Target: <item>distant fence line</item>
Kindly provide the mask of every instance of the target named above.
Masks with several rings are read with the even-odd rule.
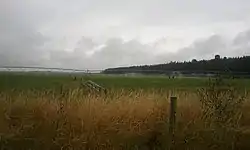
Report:
[[[49,71],[47,72],[54,71],[59,71],[74,72],[80,72],[84,73],[95,72],[101,72],[104,70],[96,69],[79,69],[63,68],[57,68],[41,67],[35,67],[19,66],[0,66],[1,71],[5,71],[3,70],[10,71],[26,71],[24,70],[29,71]]]

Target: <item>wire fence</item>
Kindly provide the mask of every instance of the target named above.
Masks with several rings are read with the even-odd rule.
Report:
[[[64,68],[54,68],[44,67],[22,66],[0,66],[0,71],[11,71],[16,72],[14,71],[21,72],[58,72],[75,73],[99,73],[103,71],[104,70],[98,69],[80,69]]]

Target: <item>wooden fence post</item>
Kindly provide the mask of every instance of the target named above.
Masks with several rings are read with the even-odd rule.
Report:
[[[169,125],[169,149],[172,150],[174,149],[175,141],[174,142],[175,130],[176,118],[177,102],[177,97],[170,97],[170,110]]]

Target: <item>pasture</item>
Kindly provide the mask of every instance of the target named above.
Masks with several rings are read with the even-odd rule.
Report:
[[[170,96],[176,96],[178,99],[174,139],[173,149],[192,149],[196,150],[203,149],[205,150],[214,149],[222,150],[227,149],[250,149],[249,138],[250,140],[250,96],[248,92],[250,87],[250,80],[246,79],[224,80],[228,83],[232,83],[233,87],[226,90],[222,90],[215,85],[208,85],[208,78],[180,78],[172,79],[162,76],[138,76],[132,77],[97,75],[86,76],[80,75],[73,76],[66,74],[11,73],[0,73],[0,149],[106,149],[110,150],[117,149],[142,150],[165,149],[169,148],[169,100]],[[80,86],[80,83],[87,80],[91,80],[108,89],[108,94],[88,91]],[[59,90],[63,86],[68,88]]]
[[[87,80],[91,80],[106,88],[119,89],[163,89],[167,90],[171,89],[190,90],[194,90],[206,86],[207,82],[208,82],[208,78],[192,78],[178,77],[174,79],[169,79],[168,76],[133,76],[111,75],[98,74],[92,75],[83,75],[75,74],[77,75],[67,74],[53,74],[31,73],[8,73],[0,73],[0,90],[17,89],[51,89],[60,87],[62,85],[74,85],[74,83],[78,83],[83,82]],[[244,89],[250,89],[250,79],[236,79],[231,81],[234,85]],[[76,80],[73,78],[76,77]]]

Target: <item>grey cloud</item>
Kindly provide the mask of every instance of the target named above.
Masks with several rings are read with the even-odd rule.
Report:
[[[40,0],[28,1],[0,0],[0,65],[61,67],[64,68],[78,68],[83,69],[88,68],[92,69],[97,68],[97,69],[109,67],[158,63],[164,63],[173,60],[185,60],[195,58],[211,58],[214,54],[229,55],[233,56],[249,54],[250,44],[250,31],[246,31],[239,34],[232,41],[224,39],[223,36],[216,34],[205,39],[198,39],[191,45],[180,49],[175,53],[166,52],[156,53],[159,45],[163,47],[166,45],[160,43],[167,41],[156,41],[155,45],[144,44],[136,38],[124,41],[121,36],[140,36],[144,30],[139,29],[148,27],[153,29],[172,28],[177,30],[192,27],[206,30],[202,24],[208,25],[218,22],[222,22],[226,24],[232,22],[242,22],[248,25],[250,9],[250,1],[244,0],[233,1],[223,0],[218,1],[196,0],[180,1],[182,0],[158,0],[154,1],[148,0],[116,0],[118,1],[108,0],[104,1],[98,0],[80,0],[66,1],[56,0],[52,1],[46,0],[42,1]],[[76,43],[70,52],[64,50],[69,48],[62,42],[58,42],[59,48],[55,46],[56,37],[66,37],[67,41],[72,37],[82,37],[77,41],[70,41]],[[181,38],[188,39],[192,34],[182,36]],[[98,42],[94,39],[102,38]],[[149,32],[148,37],[152,36]]]
[[[49,39],[41,34],[35,25],[37,24],[39,19],[34,19],[42,14],[40,13],[36,14],[37,11],[34,12],[29,9],[23,8],[24,3],[19,2],[15,2],[4,0],[0,2],[1,7],[0,12],[0,65],[17,66],[31,66],[42,65],[40,64],[46,65],[46,59],[47,52],[42,49],[44,45]]]
[[[95,45],[96,47],[96,43],[90,38],[85,37],[83,36],[77,43],[77,48],[80,47],[78,48],[92,49]]]
[[[179,50],[177,54],[175,54],[179,56],[175,59],[181,60],[185,60],[188,59],[190,60],[194,58],[199,59],[211,59],[214,55],[219,54],[219,55],[232,57],[249,55],[250,53],[250,37],[249,30],[246,31],[242,32],[237,35],[231,40],[229,40],[219,35],[213,35],[209,37],[206,39],[201,39],[196,41],[188,47]]]
[[[66,1],[56,0],[52,1],[46,0],[43,1],[36,0],[32,1],[16,2],[14,9],[20,10],[14,14],[20,14],[27,17],[17,17],[42,28],[54,30],[62,30],[68,27],[86,28],[92,28],[91,32],[95,32],[93,28],[92,27],[101,25],[107,28],[110,26],[109,21],[112,20],[118,20],[122,22],[122,27],[130,26],[134,28],[137,26],[180,26],[184,28],[190,25],[199,25],[203,24],[205,25],[217,22],[222,22],[224,23],[238,21],[249,21],[250,5],[250,1],[244,0],[233,1],[223,0],[218,1],[214,0],[206,1],[208,0],[154,0],[156,1],[148,0],[107,0],[103,1],[99,0],[81,0]],[[52,32],[60,33],[60,31],[54,31]],[[101,23],[97,21],[101,19]],[[93,21],[95,25],[92,25]],[[4,1],[9,2],[6,0],[2,0]]]
[[[100,64],[105,64],[109,66],[112,66],[115,61],[117,66],[123,66],[131,64],[132,61],[135,64],[143,64],[152,62],[152,59],[154,59],[153,50],[153,48],[147,45],[142,44],[136,40],[132,40],[125,42],[120,39],[112,39],[107,42],[105,47],[101,50],[97,52],[92,56],[95,60],[100,62]]]
[[[105,46],[100,49],[93,54],[89,58],[81,52],[81,56],[75,51],[69,54],[63,59],[59,60],[67,65],[71,64],[73,66],[96,69],[111,67],[123,66],[136,65],[150,64],[161,63],[165,63],[171,61],[181,61],[195,59],[211,59],[217,54],[224,56],[237,56],[237,52],[235,55],[235,50],[233,46],[233,41],[229,41],[225,39],[219,35],[213,35],[204,39],[199,39],[187,47],[179,49],[177,52],[173,53],[167,52],[162,52],[157,54],[154,52],[158,49],[154,46],[143,44],[136,40],[124,41],[120,38],[113,38],[106,41]],[[245,54],[248,50],[241,46],[242,50]],[[159,45],[161,41],[165,42],[165,40],[160,40],[155,42]],[[85,51],[83,47],[82,52]],[[235,37],[236,40],[239,37]],[[90,39],[86,41],[91,41]]]
[[[17,39],[1,39],[0,42],[1,47],[0,50],[0,65],[8,65],[15,66],[24,65],[29,66],[42,64],[40,63],[44,61],[42,60],[46,60],[46,52],[40,49],[42,46],[39,40],[39,43],[36,43],[39,39],[40,37],[36,35],[33,36],[24,37],[23,35],[22,39],[18,39],[18,41],[15,40]]]
[[[153,48],[147,45],[144,45],[139,42],[135,40],[131,40],[126,42],[119,38],[114,38],[107,40],[104,45],[106,45],[105,46],[94,52],[91,56],[87,56],[85,52],[86,51],[85,46],[86,48],[86,45],[82,45],[82,47],[78,47],[74,51],[70,52],[55,51],[51,52],[51,59],[61,66],[73,68],[83,68],[100,69],[108,67],[117,66],[125,66],[133,64],[137,64],[137,65],[141,64],[152,63],[155,58],[153,54]],[[89,41],[90,39],[86,40]],[[90,50],[92,49],[87,49]]]
[[[233,42],[233,44],[238,45],[242,45],[246,44],[250,42],[250,30],[247,30],[249,31],[242,32],[238,34],[235,38]]]
[[[191,44],[189,46],[178,49],[177,52],[173,52],[173,53],[168,52],[157,55],[157,58],[155,58],[159,63],[163,63],[171,61],[185,61],[195,59],[210,59],[214,57],[214,55],[219,54],[225,55],[229,53],[229,52],[227,49],[228,45],[228,41],[224,40],[220,35],[213,35],[211,36],[206,38],[198,39]]]
[[[48,39],[38,32],[30,30],[27,30],[21,26],[20,26],[13,31],[11,26],[11,28],[9,28],[1,24],[0,25],[0,29],[1,33],[0,38],[0,64],[3,65],[37,65],[45,58],[43,58],[46,52],[42,50],[43,45]]]
[[[250,55],[250,30],[247,30],[247,31],[239,33],[235,38],[233,41],[232,45],[231,46],[233,50],[234,55]]]
[[[116,16],[116,15],[120,15],[126,19],[132,19],[133,23],[153,25],[170,25],[179,24],[179,25],[191,23],[203,23],[205,24],[209,21],[217,22],[232,21],[237,21],[242,20],[247,18],[250,11],[250,2],[245,0],[234,1],[222,0],[218,1],[196,0],[189,0],[185,1],[179,0],[157,0],[153,1],[149,0],[130,0],[126,1],[120,0],[116,1],[110,0],[105,1],[93,1],[89,3],[89,7],[93,9],[94,13],[104,12],[104,14]]]
[[[226,43],[221,36],[217,35],[212,35],[212,36],[204,40],[199,40],[193,43],[192,46],[189,47],[185,49],[182,50],[186,52],[187,52],[186,58],[188,55],[191,59],[191,57],[195,57],[201,59],[200,57],[204,57],[206,58],[210,56],[211,59],[211,55],[219,54],[224,51],[226,50]]]
[[[57,50],[51,50],[50,53],[50,63],[62,68],[81,68],[81,69],[90,67],[88,58],[86,54],[86,52],[91,51],[98,45],[90,38],[83,36],[76,44],[75,48],[71,51]]]
[[[59,50],[53,50],[49,51],[49,58],[45,59],[50,68],[51,67],[73,68],[84,69],[101,69],[109,67],[125,66],[134,65],[152,64],[157,63],[165,63],[171,61],[177,61],[190,60],[194,58],[199,59],[208,59],[212,58],[215,54],[219,54],[223,56],[237,56],[237,54],[245,54],[249,53],[249,47],[246,47],[247,38],[244,38],[243,43],[239,46],[235,48],[235,43],[243,33],[241,33],[232,41],[227,41],[222,37],[218,35],[213,35],[205,39],[199,39],[189,46],[178,50],[176,53],[164,52],[157,54],[155,52],[157,49],[153,46],[143,44],[136,40],[125,41],[120,38],[115,38],[109,39],[103,44],[106,45],[97,50],[99,51],[94,51],[92,55],[87,56],[86,52],[89,51],[94,50],[95,47],[98,47],[98,44],[94,42],[91,38],[83,37],[78,41],[74,50],[70,52]],[[9,64],[14,65],[21,64],[30,66],[31,65],[45,65],[43,56],[39,48],[40,44],[28,44],[26,41],[26,47],[17,44],[11,47],[12,40],[8,45],[10,51],[2,51],[1,58],[1,63]],[[155,42],[160,45],[161,40]],[[20,51],[14,50],[20,48]],[[14,63],[10,62],[15,59]],[[34,37],[33,42],[37,37]]]

